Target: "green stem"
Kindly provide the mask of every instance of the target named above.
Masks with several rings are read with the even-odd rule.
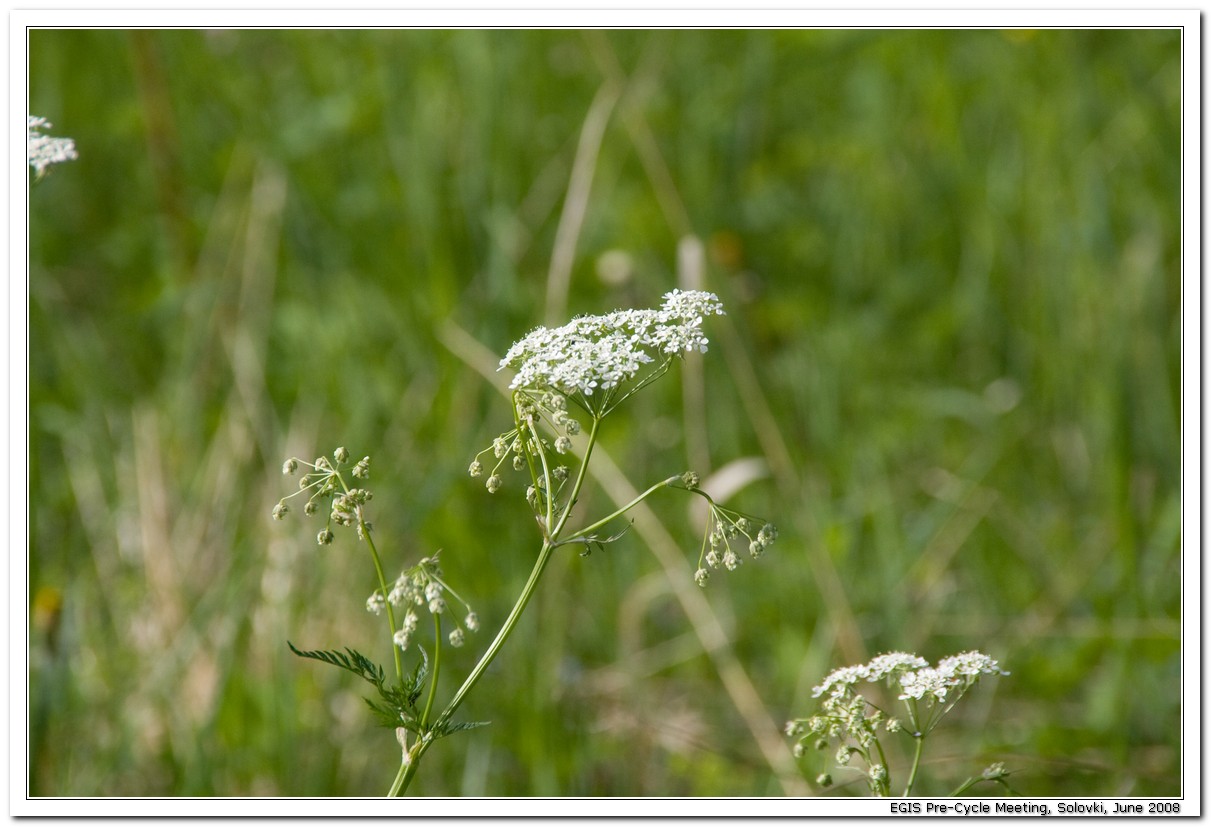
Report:
[[[440,614],[433,614],[435,633],[435,643],[434,660],[430,680],[430,689],[425,708],[422,714],[420,729],[425,730],[434,701],[440,671],[442,643],[441,632],[441,619]]]
[[[923,749],[924,738],[918,735],[915,739],[914,756],[910,772],[903,795],[904,798],[909,796],[915,783]]]
[[[389,639],[393,652],[395,668],[398,680],[403,683],[403,669],[400,648],[395,644],[394,636],[397,629],[391,602],[387,599],[388,591],[379,555],[372,539],[370,531],[361,518],[359,508],[359,522],[364,536],[370,550],[384,600],[390,633]]]
[[[408,767],[411,765],[407,758],[406,752],[405,757],[395,778],[393,784],[388,793],[388,797],[395,797],[399,796],[403,788]]]
[[[493,641],[443,712],[437,718],[431,730],[437,730],[446,724],[463,701],[468,692],[474,687],[509,637],[532,596],[544,570],[551,557],[554,546],[545,541],[534,567],[515,605]],[[423,755],[434,741],[423,736],[410,753],[410,760],[402,767],[398,785],[393,786],[390,795],[401,795],[407,790]]]
[[[361,506],[357,506],[356,511],[359,528],[370,550],[378,579],[381,593],[385,604],[387,620],[389,625],[389,638],[393,651],[395,668],[398,680],[403,683],[403,672],[401,655],[399,648],[395,645],[394,636],[397,629],[391,602],[387,600],[388,592],[379,554],[372,538],[370,528],[366,523],[363,516]],[[343,476],[333,468],[333,475],[339,482],[344,493],[348,494],[350,490]]]
[[[882,792],[882,796],[887,797],[890,793],[891,780],[890,773],[890,769],[880,741],[875,737],[875,746],[879,756],[880,762],[886,774],[883,781],[880,784]]]
[[[546,514],[544,530],[549,533],[553,527],[553,513],[554,487],[545,452],[542,446],[541,438],[532,419],[527,422],[529,430],[534,441],[535,449],[539,456],[542,467],[544,487],[539,488],[538,479],[534,479],[535,497],[542,496],[545,500],[545,510]]]
[[[446,723],[461,704],[468,692],[473,688],[499,651],[512,632],[533,594],[552,553],[554,547],[549,543],[544,543],[534,567],[515,605],[492,643],[436,722],[437,727]]]
[[[971,777],[949,794],[949,797],[956,797],[964,793],[980,781],[985,779],[975,777]]]
[[[563,511],[555,526],[551,531],[549,537],[552,542],[557,541],[558,537],[569,517],[583,484],[600,423],[600,418],[593,416],[586,448],[576,479]]]
[[[655,484],[628,503],[607,516],[589,526],[580,529],[560,541],[560,544],[568,543],[583,537],[625,513],[657,490],[668,485],[670,481],[666,480]]]
[[[600,419],[594,416],[589,434],[585,454],[573,487],[563,511],[554,527],[545,538],[534,566],[513,608],[494,639],[447,706],[427,731],[406,754],[395,782],[389,793],[389,797],[399,796],[406,792],[414,777],[424,754],[436,739],[430,737],[434,731],[440,731],[449,721],[470,691],[478,682],[510,636],[533,595],[556,546],[559,533],[566,523],[586,477],[586,471],[597,435]]]

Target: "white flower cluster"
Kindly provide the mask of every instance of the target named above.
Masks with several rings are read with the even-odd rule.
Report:
[[[862,681],[876,683],[885,680],[899,684],[899,700],[918,699],[930,696],[939,701],[945,701],[950,690],[956,688],[963,692],[983,674],[1008,674],[1000,670],[997,661],[977,651],[971,651],[945,658],[935,667],[930,667],[928,661],[914,654],[895,652],[880,655],[863,665],[842,667],[829,674],[822,683],[813,689],[813,698],[829,693],[831,697],[843,697],[851,694],[853,685]]]
[[[479,627],[478,617],[470,607],[442,578],[442,572],[436,555],[431,558],[424,558],[415,566],[400,574],[385,598],[378,589],[367,600],[367,610],[377,615],[383,611],[388,603],[396,607],[407,607],[400,628],[394,632],[394,643],[403,650],[407,649],[419,624],[418,607],[425,607],[433,615],[440,615],[446,612],[447,603],[445,598],[447,594],[465,606],[468,612],[461,627],[455,619],[455,628],[448,635],[449,643],[456,648],[462,646],[465,640],[463,626],[474,633]]]
[[[675,290],[665,295],[660,310],[620,310],[604,315],[579,317],[556,329],[538,327],[513,345],[500,363],[500,369],[511,367],[518,369],[510,388],[553,389],[565,394],[591,397],[596,390],[608,391],[635,377],[643,366],[689,351],[707,352],[708,341],[701,329],[703,318],[710,315],[725,315],[720,300],[711,292]]]
[[[827,747],[830,739],[841,742],[835,759],[839,765],[848,765],[852,754],[860,755],[868,767],[866,773],[871,789],[879,795],[887,795],[887,773],[881,762],[882,749],[878,745],[878,729],[894,734],[906,728],[899,718],[889,715],[854,688],[861,683],[884,683],[904,702],[909,735],[922,739],[982,675],[1007,675],[994,659],[977,651],[969,651],[942,659],[935,667],[913,653],[893,652],[879,655],[866,664],[841,667],[830,673],[813,691],[813,697],[823,697],[820,713],[809,718],[788,721],[785,730],[786,736],[799,739],[794,749],[796,757],[802,756],[809,739],[820,749]]]
[[[939,702],[945,701],[949,692],[957,688],[960,695],[984,674],[1003,674],[995,660],[977,651],[971,651],[945,658],[934,668],[926,667],[904,673],[900,678],[901,693],[898,698],[902,700],[914,699],[918,700],[930,695]]]
[[[58,138],[43,134],[40,130],[49,129],[52,125],[46,119],[30,115],[28,119],[27,142],[27,153],[29,166],[33,168],[39,177],[45,173],[46,167],[78,158],[73,140],[69,138]]]

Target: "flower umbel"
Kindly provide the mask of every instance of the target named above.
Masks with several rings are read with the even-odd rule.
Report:
[[[467,602],[448,585],[439,562],[440,551],[431,557],[422,558],[417,564],[401,573],[385,596],[377,589],[367,601],[367,608],[376,614],[385,603],[406,610],[402,626],[394,635],[394,642],[402,651],[407,649],[419,625],[418,606],[427,609],[431,615],[445,615],[447,595],[465,607],[468,613],[461,625],[454,619],[455,629],[449,633],[449,643],[456,648],[462,645],[465,639],[462,629],[473,632],[478,629],[478,618]]]
[[[78,158],[73,138],[58,138],[43,134],[40,130],[52,128],[52,124],[43,118],[30,115],[28,119],[27,136],[27,153],[29,166],[34,169],[37,177],[42,178],[49,166]]]
[[[604,315],[579,317],[556,329],[538,327],[512,346],[500,363],[500,369],[511,367],[518,371],[510,386],[514,389],[551,390],[565,395],[590,412],[602,416],[629,395],[665,371],[672,358],[690,351],[706,353],[708,340],[700,329],[704,316],[724,314],[721,302],[712,292],[674,290],[665,295],[661,309],[619,310]],[[620,390],[650,364],[656,366],[627,391],[620,394]]]
[[[879,730],[889,733],[903,732],[914,740],[916,758],[905,791],[910,792],[914,783],[923,741],[962,696],[985,675],[1007,675],[994,659],[977,651],[969,651],[942,659],[935,667],[915,654],[900,652],[881,654],[865,664],[842,667],[835,670],[813,689],[813,697],[822,698],[820,713],[809,718],[788,721],[785,734],[796,739],[797,755],[803,754],[806,742],[834,738],[839,744],[835,761],[846,768],[853,768],[852,756],[860,756],[866,768],[863,772],[873,793],[880,796],[890,794],[890,777],[879,740]],[[904,703],[906,724],[880,707],[878,703],[860,692],[860,684],[885,684],[895,699]]]
[[[777,527],[761,519],[719,505],[699,487],[700,478],[695,472],[687,472],[682,475],[668,480],[669,485],[687,490],[703,497],[708,502],[708,516],[706,529],[701,546],[695,578],[699,586],[705,586],[712,570],[722,568],[734,572],[743,562],[745,551],[753,560],[761,557],[767,548],[774,543],[778,535]]]

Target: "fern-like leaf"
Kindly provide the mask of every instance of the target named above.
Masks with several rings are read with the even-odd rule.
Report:
[[[313,659],[336,666],[357,675],[381,690],[386,676],[382,667],[374,663],[361,653],[346,646],[345,653],[334,650],[318,650],[302,651],[295,647],[289,640],[287,645],[296,656]]]
[[[444,737],[457,732],[473,729],[489,725],[490,722],[484,721],[478,722],[468,722],[448,723],[442,726],[437,733],[438,737]]]

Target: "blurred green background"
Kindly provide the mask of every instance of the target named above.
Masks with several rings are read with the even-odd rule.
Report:
[[[701,535],[685,498],[668,491],[651,504],[686,565],[651,531],[630,533],[603,553],[558,555],[512,642],[462,712],[492,723],[431,750],[412,791],[425,795],[771,795],[808,790],[832,756],[810,754],[788,775],[781,722],[813,711],[810,689],[831,669],[895,648],[935,658],[978,647],[1013,674],[980,684],[934,734],[920,792],[943,793],[998,759],[1024,795],[1162,795],[1180,792],[1179,341],[1180,41],[1179,31],[275,31],[31,31],[29,109],[75,140],[80,156],[30,187],[30,792],[36,796],[383,795],[399,763],[392,733],[374,727],[354,677],[290,655],[285,640],[310,649],[349,646],[389,659],[381,621],[363,610],[376,581],[365,550],[344,532],[332,548],[314,545],[318,522],[269,516],[294,481],[279,474],[286,455],[371,454],[377,537],[392,570],[442,548],[446,573],[488,627],[446,660],[448,693],[471,666],[524,583],[538,544],[520,496],[488,496],[465,467],[510,422],[506,402],[480,372],[534,325],[629,306],[653,306],[676,285],[717,291],[730,315],[708,321],[713,350],[639,395],[606,424],[604,449],[636,487],[691,467],[707,476],[737,461],[729,503],[777,521],[782,538],[765,558],[711,582],[690,614],[683,593]],[[608,488],[592,483],[585,514],[609,509]],[[728,641],[712,655],[702,643],[716,622]],[[840,795],[865,792],[835,771]]]

